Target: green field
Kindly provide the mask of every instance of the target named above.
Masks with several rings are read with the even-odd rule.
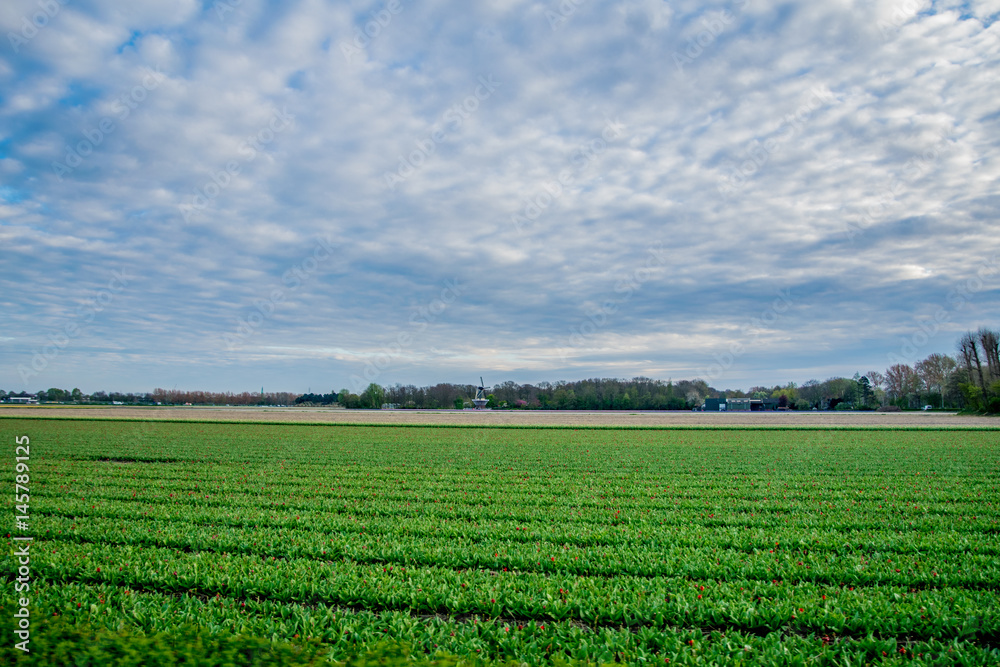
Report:
[[[129,646],[200,655],[238,649],[282,663],[339,660],[402,643],[420,657],[459,656],[466,660],[552,664],[561,660],[642,664],[999,664],[1000,656],[1000,435],[997,431],[867,430],[441,428],[22,419],[0,419],[10,481],[14,476],[14,436],[30,436],[31,648],[36,665],[67,655],[126,653]],[[17,561],[4,558],[3,617],[13,619]],[[8,638],[0,649],[0,661],[23,657]]]

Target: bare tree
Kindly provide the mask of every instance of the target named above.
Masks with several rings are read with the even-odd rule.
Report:
[[[873,370],[866,372],[866,375],[875,389],[884,389],[886,379],[884,374],[878,371]]]
[[[904,367],[909,371],[909,367],[903,364],[895,364],[886,369],[885,375],[885,388],[887,396],[891,399],[898,398],[904,394],[905,374]]]
[[[976,335],[987,363],[989,379],[990,384],[1000,379],[1000,333],[985,327],[981,327],[978,331]]]
[[[886,386],[886,376],[881,372],[874,370],[869,370],[866,374],[872,386],[873,392],[877,400],[884,404],[886,395],[884,390]]]
[[[986,387],[979,350],[979,344],[976,336],[969,331],[960,338],[958,345],[958,350],[968,372],[970,384],[977,379],[984,396],[986,392]]]
[[[921,386],[921,382],[920,378],[914,369],[908,365],[904,364],[895,364],[886,369],[885,376],[886,392],[889,397],[896,399],[903,398],[919,393]]]
[[[915,365],[915,370],[929,391],[937,391],[942,397],[942,408],[943,406],[943,394],[945,384],[957,365],[955,360],[947,355],[936,353],[929,356]]]

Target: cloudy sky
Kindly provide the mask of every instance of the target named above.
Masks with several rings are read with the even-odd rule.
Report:
[[[721,389],[847,375],[952,350],[965,329],[1000,325],[1000,188],[1000,0],[851,2],[514,0],[192,1],[6,0],[0,11],[0,388],[170,389],[325,391],[368,384],[566,380],[596,377],[704,378]]]

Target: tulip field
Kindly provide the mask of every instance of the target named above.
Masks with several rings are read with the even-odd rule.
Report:
[[[343,663],[374,651],[393,651],[419,662],[478,664],[1000,664],[1000,430],[510,428],[491,428],[31,419],[0,419],[0,434],[13,454],[15,436],[30,436],[32,648],[44,651],[50,626],[128,642],[155,636],[228,638],[276,647],[306,664]],[[17,561],[4,559],[3,617],[12,619]],[[5,639],[0,659],[30,660]]]

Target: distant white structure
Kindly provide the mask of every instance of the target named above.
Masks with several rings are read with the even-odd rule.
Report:
[[[486,395],[482,376],[480,379],[480,385],[477,390],[476,395],[473,401],[476,410],[481,410],[486,409],[486,405],[489,400]]]
[[[8,403],[23,404],[38,404],[38,399],[34,397],[27,397],[11,396],[7,398]]]

